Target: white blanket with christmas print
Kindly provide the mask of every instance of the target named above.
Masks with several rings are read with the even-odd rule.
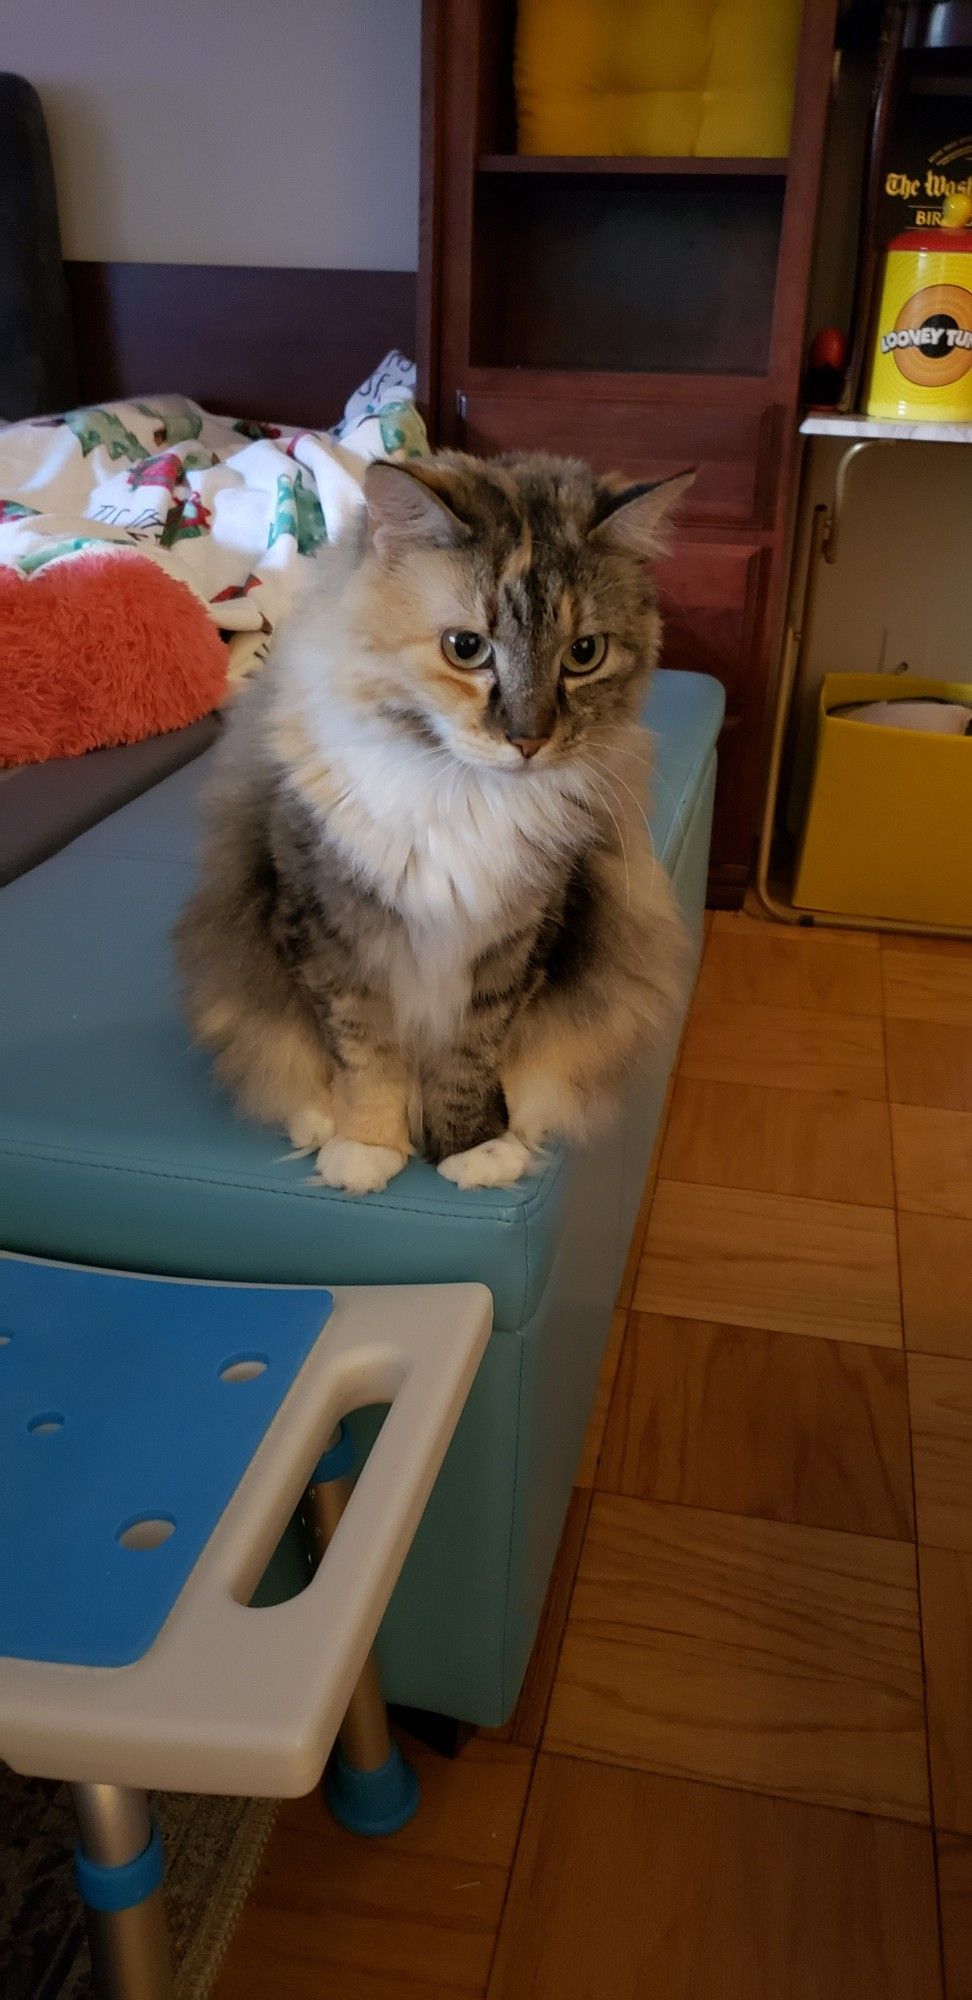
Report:
[[[48,563],[71,559],[90,546],[136,548],[192,588],[231,643],[231,677],[240,678],[263,656],[272,630],[308,577],[319,546],[334,537],[350,513],[362,504],[362,476],[368,460],[397,453],[414,457],[428,448],[424,428],[414,406],[414,366],[395,351],[350,398],[341,423],[328,433],[215,417],[175,394],[84,409],[0,428],[0,563],[30,575]]]

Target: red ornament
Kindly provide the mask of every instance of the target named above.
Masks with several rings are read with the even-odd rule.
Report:
[[[841,328],[830,326],[819,331],[815,336],[810,348],[809,363],[812,369],[829,368],[841,373],[844,369],[846,357],[846,338]]]

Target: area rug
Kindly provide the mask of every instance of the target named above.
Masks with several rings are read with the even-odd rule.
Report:
[[[67,1787],[19,1778],[0,1764],[0,1992],[5,2000],[91,2000],[92,1988],[83,1917],[74,1887],[71,1860],[76,1831]],[[165,1893],[176,1974],[176,2000],[206,2000],[263,1852],[277,1809],[273,1801],[163,1794],[152,1801],[167,1851]]]

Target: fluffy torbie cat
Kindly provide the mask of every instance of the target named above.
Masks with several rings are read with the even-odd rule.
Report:
[[[202,886],[179,924],[178,949],[192,1026],[246,1113],[286,1128],[296,1149],[315,1152],[321,1181],[357,1193],[382,1189],[418,1147],[460,1188],[513,1185],[547,1141],[584,1139],[609,1114],[632,1064],[670,1033],[682,995],[686,953],[670,890],[645,828],[647,740],[636,721],[660,638],[649,565],[662,519],[692,475],[649,487],[596,478],[581,462],[534,456],[485,461],[446,452],[426,461],[369,466],[362,515],[319,560],[320,582],[282,633],[266,670],[235,707],[221,756]]]

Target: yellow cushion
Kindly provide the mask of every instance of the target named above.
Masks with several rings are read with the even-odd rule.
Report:
[[[801,0],[519,0],[516,48],[516,84],[519,152],[527,154],[594,155],[785,155],[788,149]]]

